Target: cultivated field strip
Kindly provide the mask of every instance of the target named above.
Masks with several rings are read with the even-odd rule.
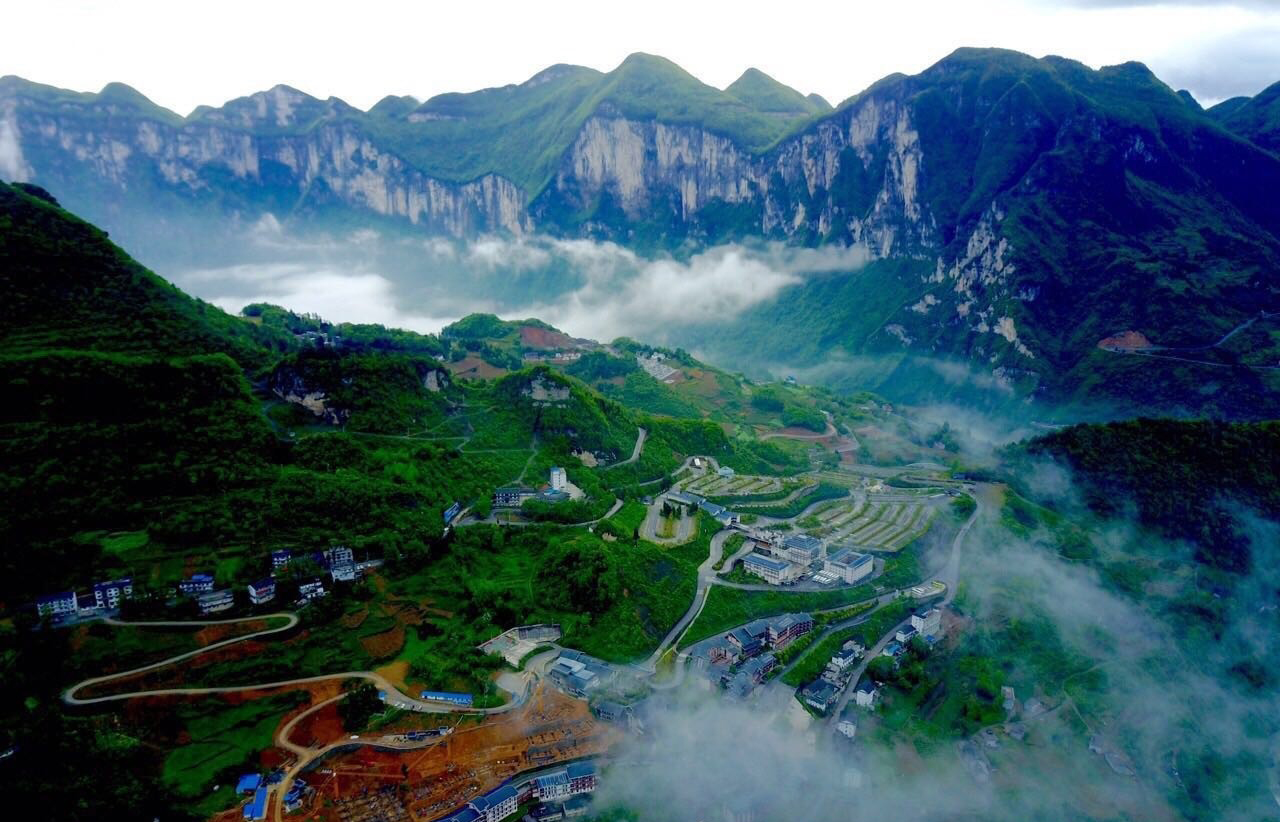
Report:
[[[683,490],[705,496],[723,496],[757,494],[781,491],[783,487],[782,481],[777,477],[747,476],[723,477],[713,474],[709,474],[698,478],[686,485]]]
[[[863,499],[858,501],[840,500],[814,514],[820,524],[806,532],[827,540],[830,546],[848,546],[863,550],[892,551],[899,550],[924,533],[932,523],[933,510],[915,502],[871,502]]]

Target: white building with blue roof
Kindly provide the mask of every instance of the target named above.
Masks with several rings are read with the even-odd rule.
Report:
[[[799,577],[803,572],[802,568],[786,560],[770,557],[753,552],[747,555],[742,561],[743,570],[762,579],[771,584],[778,585],[790,583]]]
[[[871,575],[874,569],[874,558],[868,554],[856,552],[849,548],[843,548],[827,556],[824,562],[824,571],[848,584],[854,584]]]
[[[519,804],[519,795],[515,788],[509,785],[505,785],[470,801],[469,806],[477,815],[477,819],[482,819],[486,822],[498,822],[515,813]]]

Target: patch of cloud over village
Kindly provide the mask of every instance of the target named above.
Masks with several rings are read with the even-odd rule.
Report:
[[[317,313],[332,321],[376,322],[429,332],[471,312],[488,312],[507,318],[540,318],[576,336],[608,340],[623,334],[676,345],[683,326],[730,321],[811,276],[857,272],[869,259],[864,248],[799,249],[773,244],[718,246],[686,257],[642,255],[614,243],[580,239],[484,237],[468,242],[383,234],[367,229],[348,235],[324,234],[294,235],[269,213],[245,228],[237,246],[240,256],[219,267],[183,268],[168,273],[176,283],[232,312],[258,300],[276,303],[292,310]]]

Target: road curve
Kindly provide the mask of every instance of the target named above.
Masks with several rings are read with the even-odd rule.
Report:
[[[291,612],[280,612],[267,615],[234,619],[193,621],[124,621],[112,618],[104,620],[109,624],[120,626],[159,627],[193,627],[217,625],[282,618],[286,619],[286,625],[259,631],[225,640],[152,663],[125,671],[86,679],[68,688],[62,695],[63,702],[72,705],[85,705],[130,698],[131,695],[85,698],[75,697],[77,692],[86,688],[162,668],[229,645],[290,630],[299,623],[298,615]],[[149,692],[139,692],[133,695],[145,695]]]
[[[608,470],[623,465],[632,464],[636,462],[642,454],[643,448],[647,435],[646,429],[639,427],[636,441],[634,445],[632,454],[629,458],[605,467],[604,470]]]
[[[698,568],[697,582],[694,599],[687,611],[670,630],[656,649],[645,662],[636,667],[651,673],[656,671],[657,663],[670,647],[676,643],[701,612],[705,604],[716,573],[714,566],[722,556],[725,542],[735,531],[724,529],[714,534],[710,542],[709,556]]]
[[[68,705],[84,706],[154,696],[193,696],[281,688],[339,679],[362,679],[372,683],[386,694],[388,704],[424,713],[497,714],[512,710],[523,703],[523,695],[503,705],[491,708],[469,708],[419,700],[406,696],[387,679],[374,671],[347,671],[261,683],[225,686],[147,689],[96,697],[78,697],[77,693],[87,688],[170,666],[230,645],[289,630],[298,624],[298,616],[291,612],[279,612],[271,615],[212,621],[125,622],[111,619],[111,624],[140,626],[183,627],[228,624],[274,618],[286,618],[286,624],[222,641],[129,670],[83,680],[63,692],[62,699]]]

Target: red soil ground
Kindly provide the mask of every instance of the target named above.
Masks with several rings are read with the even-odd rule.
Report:
[[[560,332],[551,331],[531,326],[520,326],[519,331],[522,345],[526,347],[548,350],[571,348],[575,345],[573,338]]]
[[[1140,332],[1130,330],[1117,335],[1106,338],[1098,342],[1097,347],[1104,349],[1133,350],[1141,350],[1153,348],[1153,344]]]

